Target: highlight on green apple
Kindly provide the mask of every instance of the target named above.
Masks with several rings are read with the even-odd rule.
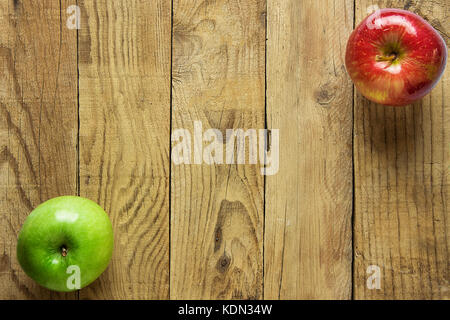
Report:
[[[34,209],[26,219],[18,236],[17,251],[17,258],[22,268],[27,275],[44,287],[53,290],[63,292],[71,292],[87,286],[99,277],[107,267],[111,259],[113,250],[113,231],[111,222],[106,212],[96,203],[88,199],[75,196],[62,196],[45,201]]]

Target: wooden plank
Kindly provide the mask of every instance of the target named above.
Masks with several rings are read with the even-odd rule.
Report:
[[[351,261],[352,257],[351,238],[352,192],[352,87],[344,67],[345,44],[353,26],[353,1],[324,1],[268,0],[267,53],[267,113],[268,129],[280,129],[280,168],[276,175],[268,176],[266,182],[265,274],[264,285],[266,299],[348,299],[351,295]]]
[[[16,240],[22,224],[29,213],[40,203],[50,198],[61,195],[76,194],[76,178],[77,98],[76,31],[65,28],[66,10],[69,1],[11,1],[0,1],[0,209],[0,299],[44,299],[77,298],[77,293],[59,294],[42,288],[24,274],[16,259]]]
[[[421,101],[403,108],[387,107],[371,103],[358,94],[355,98],[355,214],[354,237],[355,242],[354,291],[355,299],[429,299],[450,298],[449,282],[449,213],[448,202],[450,194],[449,179],[450,156],[449,152],[450,130],[450,93],[449,86],[450,72],[448,67],[444,76],[432,92]],[[448,0],[431,1],[356,1],[356,23],[360,22],[367,14],[366,10],[370,5],[377,4],[382,8],[387,6],[408,9],[421,15],[440,31],[447,41],[450,28]],[[381,290],[367,289],[366,282],[369,275],[366,271],[369,265],[379,266],[381,273]]]
[[[78,1],[81,8],[81,28],[79,36],[80,166],[80,194],[97,202],[110,214],[115,234],[115,247],[111,265],[96,283],[80,291],[80,299],[164,299],[169,297],[169,170],[170,125],[171,2],[167,0],[138,1],[104,1]]]
[[[262,299],[263,265],[263,210],[264,178],[260,172],[260,165],[250,164],[247,157],[246,164],[225,164],[225,144],[219,143],[223,150],[224,164],[176,164],[172,162],[171,259],[171,299]],[[265,0],[236,1],[174,0],[173,5],[173,101],[172,130],[185,129],[194,137],[193,125],[196,120],[201,122],[203,131],[213,128],[219,130],[214,137],[220,141],[220,132],[225,140],[227,129],[241,128],[245,130],[264,128]],[[176,138],[173,148],[180,143]],[[191,153],[191,162],[195,160]]]

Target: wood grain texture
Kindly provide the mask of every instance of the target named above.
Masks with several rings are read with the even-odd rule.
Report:
[[[77,297],[76,293],[62,294],[51,292],[39,286],[24,274],[19,265],[16,256],[16,239],[24,220],[37,205],[51,197],[76,194],[77,81],[76,60],[76,33],[65,27],[65,10],[68,5],[66,1],[8,1],[0,1],[0,229],[0,299],[72,299]]]
[[[267,177],[266,186],[265,273],[264,286],[266,299],[348,299],[351,295],[351,261],[352,257],[351,238],[352,192],[352,87],[344,67],[345,45],[353,25],[353,1],[324,1],[268,0],[267,85],[267,120],[269,129],[280,129],[280,169],[276,175]]]
[[[450,194],[449,179],[450,155],[449,151],[450,131],[450,92],[449,84],[450,74],[448,66],[444,76],[431,93],[420,101],[404,108],[386,107],[370,103],[357,93],[355,97],[355,178],[354,269],[354,294],[356,299],[450,299],[449,276],[449,211],[448,203]],[[450,26],[448,1],[356,1],[356,24],[367,15],[367,7],[376,3],[380,8],[389,7],[404,8],[419,14],[430,22],[443,36],[447,43]],[[378,265],[381,269],[381,290],[369,290],[366,285],[368,265]]]
[[[383,107],[369,102],[353,90],[344,68],[345,45],[353,26],[366,16],[368,6],[407,8],[428,20],[449,44],[450,26],[450,7],[447,0],[149,0],[41,0],[1,0],[0,5],[0,299],[298,299],[351,299],[385,299],[450,299],[449,277],[450,121],[449,67],[432,93],[419,102],[404,108]],[[60,294],[43,289],[25,275],[18,264],[15,251],[18,232],[29,212],[43,201],[56,196],[78,194],[98,202],[109,214],[115,230],[115,249],[112,263],[98,280],[78,293]],[[261,164],[248,164],[248,139],[245,164],[201,164],[177,165],[171,162],[171,133],[183,127],[193,135],[195,120],[202,121],[202,131],[218,129],[226,141],[226,129],[279,129],[279,172],[272,176],[261,176]],[[67,7],[76,3],[81,7],[81,30],[67,29]],[[381,267],[381,290],[369,290],[366,285],[369,265]]]
[[[176,165],[172,163],[171,260],[171,299],[262,299],[263,265],[263,205],[264,181],[259,165],[249,164],[224,164],[210,165],[204,164]],[[173,103],[172,130],[187,129],[193,136],[193,121],[201,120],[204,132],[210,128],[219,129],[225,139],[226,129],[243,128],[264,128],[265,0],[225,0],[203,1],[174,0],[173,5]]]
[[[169,293],[169,171],[170,124],[171,2],[166,0],[138,1],[78,1],[82,14],[79,36],[80,166],[80,194],[97,202],[110,214],[115,234],[115,247],[112,261],[106,272],[92,285],[80,291],[80,299],[166,299]]]

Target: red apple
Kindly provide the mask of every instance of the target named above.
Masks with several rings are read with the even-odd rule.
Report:
[[[356,87],[366,98],[380,104],[398,106],[407,105],[425,96],[437,83],[442,75],[445,68],[447,57],[447,47],[442,37],[431,25],[419,16],[411,12],[397,9],[381,9],[373,13],[364,19],[351,34],[347,44],[345,61],[347,70]]]

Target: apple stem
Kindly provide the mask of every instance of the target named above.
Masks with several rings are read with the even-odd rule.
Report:
[[[398,56],[394,53],[391,54],[387,56],[384,55],[380,55],[382,56],[378,55],[376,56],[376,60],[379,61],[384,61],[393,62],[397,57]]]
[[[62,246],[61,250],[61,254],[64,258],[65,257],[67,256],[67,248],[64,246]]]

